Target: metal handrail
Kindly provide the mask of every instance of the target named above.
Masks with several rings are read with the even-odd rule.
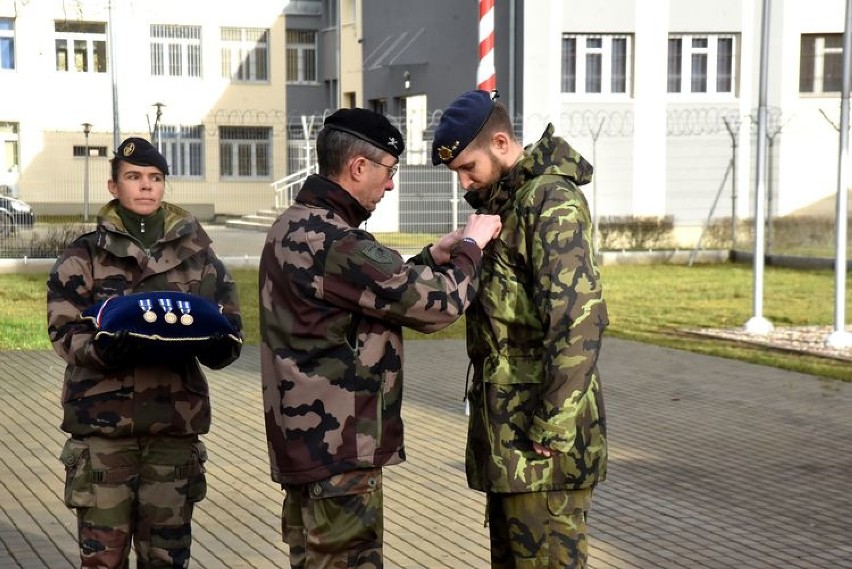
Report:
[[[318,170],[315,164],[289,174],[271,184],[274,192],[274,203],[276,209],[283,209],[289,207],[293,200],[294,192],[294,188],[301,187],[307,177]]]

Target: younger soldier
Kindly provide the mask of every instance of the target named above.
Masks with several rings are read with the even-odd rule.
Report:
[[[308,177],[292,206],[282,213],[268,234],[260,262],[261,363],[265,419],[272,477],[286,491],[282,516],[283,538],[289,547],[291,568],[379,568],[383,563],[382,466],[400,463],[405,459],[401,416],[403,377],[402,326],[430,333],[450,324],[462,315],[475,293],[482,248],[500,229],[497,216],[472,215],[465,230],[449,234],[407,262],[395,251],[379,244],[369,232],[357,228],[369,218],[386,191],[394,189],[393,175],[404,146],[400,132],[383,116],[360,108],[339,110],[327,118],[317,140],[319,174]]]
[[[592,167],[548,125],[540,141],[525,149],[517,142],[507,110],[483,90],[461,94],[444,112],[433,139],[433,165],[444,164],[457,173],[467,199],[478,211],[501,216],[502,233],[484,253],[480,292],[466,316],[468,353],[473,367],[466,466],[469,487],[486,493],[493,568],[583,568],[587,560],[586,519],[594,486],[605,479],[607,451],[603,398],[597,367],[602,335],[608,322],[599,273],[592,250],[592,226],[587,202],[578,187],[591,181]]]
[[[233,279],[210,247],[211,239],[194,217],[179,207],[162,201],[168,167],[165,159],[146,139],[130,138],[121,143],[113,160],[108,189],[114,198],[99,211],[97,229],[78,238],[63,251],[50,272],[47,284],[48,332],[56,352],[67,362],[62,397],[64,416],[61,428],[71,435],[60,456],[66,467],[65,505],[76,510],[82,567],[127,568],[132,540],[135,544],[139,567],[187,567],[190,559],[192,508],[206,493],[205,465],[206,449],[198,437],[210,429],[211,413],[207,382],[198,362],[216,370],[233,362],[239,356],[239,344],[228,340],[212,341],[198,357],[166,357],[152,349],[140,354],[131,337],[119,334],[114,342],[102,334],[96,341],[94,324],[80,317],[84,310],[109,297],[145,291],[177,291],[202,296],[222,306],[223,313],[237,330],[241,330],[237,293]]]

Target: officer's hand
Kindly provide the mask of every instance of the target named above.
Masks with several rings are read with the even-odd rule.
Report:
[[[469,237],[475,240],[482,250],[490,241],[498,236],[502,228],[502,224],[499,215],[479,214],[471,214],[468,218],[468,222],[463,231],[462,237]]]
[[[120,331],[113,335],[102,334],[96,337],[94,344],[95,351],[97,355],[104,363],[106,367],[114,368],[129,367],[135,366],[138,360],[138,355],[139,349],[137,340],[127,331]]]
[[[440,238],[435,244],[430,247],[430,253],[435,263],[439,265],[445,264],[449,262],[451,255],[451,250],[458,242],[462,238],[463,232],[463,228],[458,228],[455,231],[448,233]]]

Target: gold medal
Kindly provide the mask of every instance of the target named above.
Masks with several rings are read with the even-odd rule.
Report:
[[[189,301],[184,301],[178,300],[177,305],[182,314],[180,321],[182,325],[189,326],[193,324],[194,320],[190,314],[191,310],[191,305]]]
[[[178,320],[177,316],[173,313],[171,312],[167,312],[164,316],[164,318],[165,322],[169,324],[173,324],[177,322]]]
[[[148,323],[152,323],[156,322],[157,318],[156,313],[152,311],[153,306],[153,302],[149,299],[142,299],[138,301],[138,304],[143,313],[143,319]]]

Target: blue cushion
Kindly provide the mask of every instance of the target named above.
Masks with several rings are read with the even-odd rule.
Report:
[[[187,293],[170,291],[153,291],[110,297],[83,311],[82,316],[92,320],[98,330],[97,335],[113,335],[121,331],[127,331],[132,337],[157,342],[186,342],[202,344],[215,335],[223,334],[241,344],[239,332],[222,313],[220,306],[206,298]]]

